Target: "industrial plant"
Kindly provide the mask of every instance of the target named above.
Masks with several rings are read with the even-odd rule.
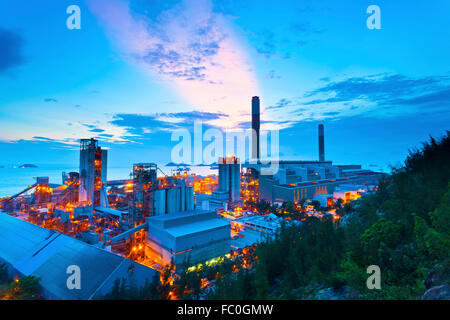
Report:
[[[9,265],[11,274],[40,276],[46,299],[91,299],[110,290],[116,277],[143,284],[147,280],[152,279],[168,266],[178,271],[254,245],[275,233],[284,218],[257,210],[255,205],[260,201],[281,205],[287,202],[296,203],[318,200],[324,208],[338,198],[348,202],[373,189],[383,174],[362,169],[360,165],[335,165],[325,158],[324,125],[318,127],[319,145],[318,160],[306,161],[295,160],[279,162],[279,171],[272,175],[262,175],[259,149],[260,119],[260,98],[253,97],[251,103],[252,127],[257,145],[252,156],[253,161],[243,162],[234,155],[218,159],[218,175],[202,177],[184,170],[168,176],[154,163],[137,163],[133,165],[131,179],[107,181],[108,153],[95,139],[81,139],[80,144],[79,172],[62,173],[62,184],[51,184],[48,177],[38,177],[34,183],[11,197],[0,198],[0,261]],[[68,265],[77,265],[86,271],[89,283],[76,293],[65,287],[66,269]]]

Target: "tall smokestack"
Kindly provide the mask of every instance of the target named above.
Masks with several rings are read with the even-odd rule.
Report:
[[[319,124],[319,128],[318,126],[319,132],[319,161],[325,161],[324,146],[324,128],[323,124]]]
[[[256,137],[256,150],[254,150],[254,147],[252,143],[252,159],[256,159],[259,160],[260,158],[260,100],[258,96],[254,96],[253,98],[252,96],[252,130],[253,128],[252,137],[253,141],[254,141]],[[257,135],[254,138],[253,135]]]

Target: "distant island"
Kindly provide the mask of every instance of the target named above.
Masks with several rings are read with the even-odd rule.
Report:
[[[37,166],[33,164],[24,164],[20,166],[18,167],[20,168],[37,168]]]
[[[210,165],[210,169],[218,169],[218,164],[215,162]]]
[[[179,163],[179,164],[171,162],[170,162],[165,165],[168,167],[178,167],[183,166],[181,167],[186,167],[190,166],[189,164]]]
[[[198,164],[197,166],[203,167],[207,167],[216,166],[217,164],[215,161],[214,163],[208,164]]]

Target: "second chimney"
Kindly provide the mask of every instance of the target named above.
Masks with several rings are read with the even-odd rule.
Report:
[[[319,132],[319,161],[325,161],[324,146],[324,128],[323,124],[319,124],[319,128],[318,126]]]

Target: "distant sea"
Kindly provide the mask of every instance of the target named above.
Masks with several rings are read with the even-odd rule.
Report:
[[[35,177],[49,177],[51,184],[62,184],[62,171],[67,173],[73,171],[78,172],[78,166],[56,165],[45,164],[41,165],[37,164],[38,168],[20,168],[9,165],[0,166],[0,197],[11,196],[23,190],[28,186],[35,183]],[[108,180],[129,179],[133,168],[131,167],[108,167]],[[203,176],[210,174],[219,174],[217,169],[212,169],[208,166],[190,166],[190,171]],[[390,169],[386,166],[386,167],[375,165],[363,165],[363,168],[381,172],[390,173]],[[177,167],[167,167],[164,165],[157,165],[165,174],[170,175],[176,171]],[[158,177],[163,174],[158,170]]]
[[[62,172],[68,173],[73,171],[78,172],[79,170],[78,166],[50,165],[42,165],[36,164],[38,168],[20,168],[6,165],[2,168],[0,166],[0,197],[11,196],[23,190],[28,186],[34,184],[36,177],[49,177],[50,183],[53,184],[62,184]],[[131,167],[108,167],[107,175],[109,180],[129,179],[133,168]],[[200,175],[217,174],[217,170],[211,170],[210,167],[196,166],[191,166],[189,171]],[[157,166],[166,174],[169,175],[176,170],[176,167]],[[162,172],[158,171],[158,176],[162,176]]]

